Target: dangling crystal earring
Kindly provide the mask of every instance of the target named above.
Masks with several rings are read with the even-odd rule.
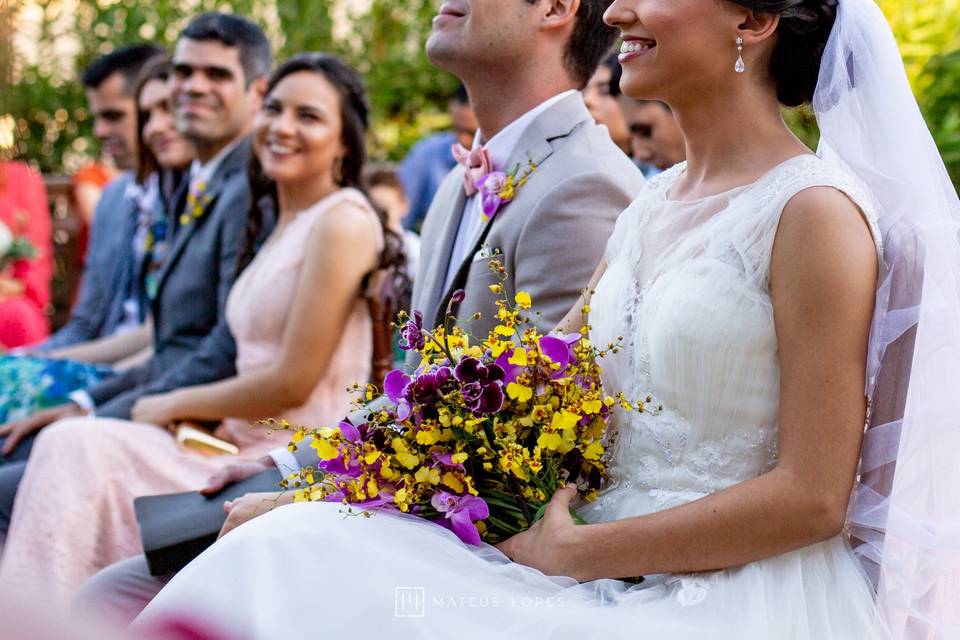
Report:
[[[739,35],[736,40],[736,46],[738,53],[738,58],[735,64],[735,73],[741,74],[745,72],[745,64],[742,56],[743,46],[743,38]]]

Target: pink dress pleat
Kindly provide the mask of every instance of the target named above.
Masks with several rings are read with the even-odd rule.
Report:
[[[289,433],[279,432],[269,435],[266,429],[252,426],[246,421],[228,418],[219,427],[216,434],[239,445],[240,456],[207,457],[180,449],[171,435],[156,425],[104,418],[65,419],[43,430],[36,441],[18,494],[0,565],[0,585],[41,591],[49,601],[68,602],[85,580],[107,565],[143,552],[133,508],[134,497],[200,489],[215,470],[237,458],[255,458],[289,441]],[[365,197],[354,189],[343,189],[315,204],[274,234],[234,285],[227,302],[226,316],[237,344],[237,369],[239,377],[270,365],[279,357],[285,327],[297,292],[311,226],[333,206],[353,206],[367,214],[372,233],[382,245],[381,226]],[[371,322],[364,302],[357,297],[329,367],[304,405],[281,416],[294,424],[319,425],[334,424],[348,412],[354,395],[347,390],[354,382],[364,383],[369,378],[371,358]]]

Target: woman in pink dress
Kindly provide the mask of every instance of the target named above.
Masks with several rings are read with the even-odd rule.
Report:
[[[0,350],[27,345],[43,340],[49,334],[49,323],[44,311],[51,297],[50,282],[53,272],[51,219],[42,177],[26,165],[18,162],[0,162],[0,221],[12,237],[22,237],[30,242],[36,253],[32,258],[15,260],[7,264],[0,264]]]
[[[289,60],[274,73],[254,126],[255,161],[250,171],[253,196],[244,269],[229,295],[226,316],[237,343],[237,377],[146,398],[133,407],[134,421],[80,418],[60,421],[40,433],[18,493],[0,569],[0,584],[42,588],[49,598],[65,600],[92,574],[109,564],[142,552],[132,504],[134,497],[200,489],[212,473],[235,457],[207,457],[180,449],[167,428],[182,420],[221,421],[214,435],[235,444],[244,458],[261,455],[287,441],[290,434],[250,427],[252,421],[279,416],[295,424],[332,424],[348,411],[352,395],[346,388],[369,377],[372,345],[371,321],[360,293],[365,276],[380,265],[403,259],[398,238],[385,231],[384,222],[360,190],[368,105],[362,82],[355,72],[333,57],[308,53]],[[260,236],[263,199],[267,195],[278,213],[276,226],[252,261],[254,239]]]

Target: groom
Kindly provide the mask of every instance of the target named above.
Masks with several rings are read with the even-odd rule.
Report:
[[[455,314],[466,319],[479,311],[483,319],[470,325],[472,332],[483,335],[495,320],[496,306],[488,286],[496,282],[488,266],[490,253],[497,251],[508,275],[503,289],[512,297],[517,291],[528,291],[541,315],[537,320],[541,332],[551,330],[576,303],[599,262],[616,218],[642,186],[643,178],[634,165],[612,142],[606,129],[594,123],[579,94],[616,36],[600,19],[611,0],[446,0],[434,22],[433,32],[427,43],[427,52],[433,64],[458,76],[465,84],[480,125],[472,150],[458,149],[460,162],[438,189],[423,228],[421,266],[414,285],[412,307],[422,312],[428,327],[441,318],[454,292],[463,288],[467,294]],[[164,584],[149,576],[141,556],[110,567],[89,582],[81,597],[83,604],[99,611],[131,620]],[[234,464],[211,479],[210,493],[231,482],[245,480],[258,473],[272,474],[277,481],[276,466],[285,474],[317,461],[311,447],[301,447],[297,458],[283,449],[259,461]],[[521,175],[536,166],[513,199],[485,217],[476,181],[487,170],[509,171],[518,165]],[[243,506],[245,501],[260,502],[253,494],[237,501],[224,528],[228,529],[251,517],[252,510]]]

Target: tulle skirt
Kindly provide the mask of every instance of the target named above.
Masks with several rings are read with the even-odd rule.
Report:
[[[356,638],[589,638],[860,640],[885,637],[878,622],[872,592],[844,538],[840,537],[790,553],[730,570],[686,576],[655,576],[635,585],[613,579],[579,584],[571,578],[550,576],[510,561],[492,546],[468,547],[447,530],[411,516],[382,513],[348,515],[338,504],[308,503],[281,507],[246,524],[222,539],[175,577],[138,619],[137,625],[153,626],[170,619],[196,618],[219,627],[228,637],[258,639],[305,637]]]

